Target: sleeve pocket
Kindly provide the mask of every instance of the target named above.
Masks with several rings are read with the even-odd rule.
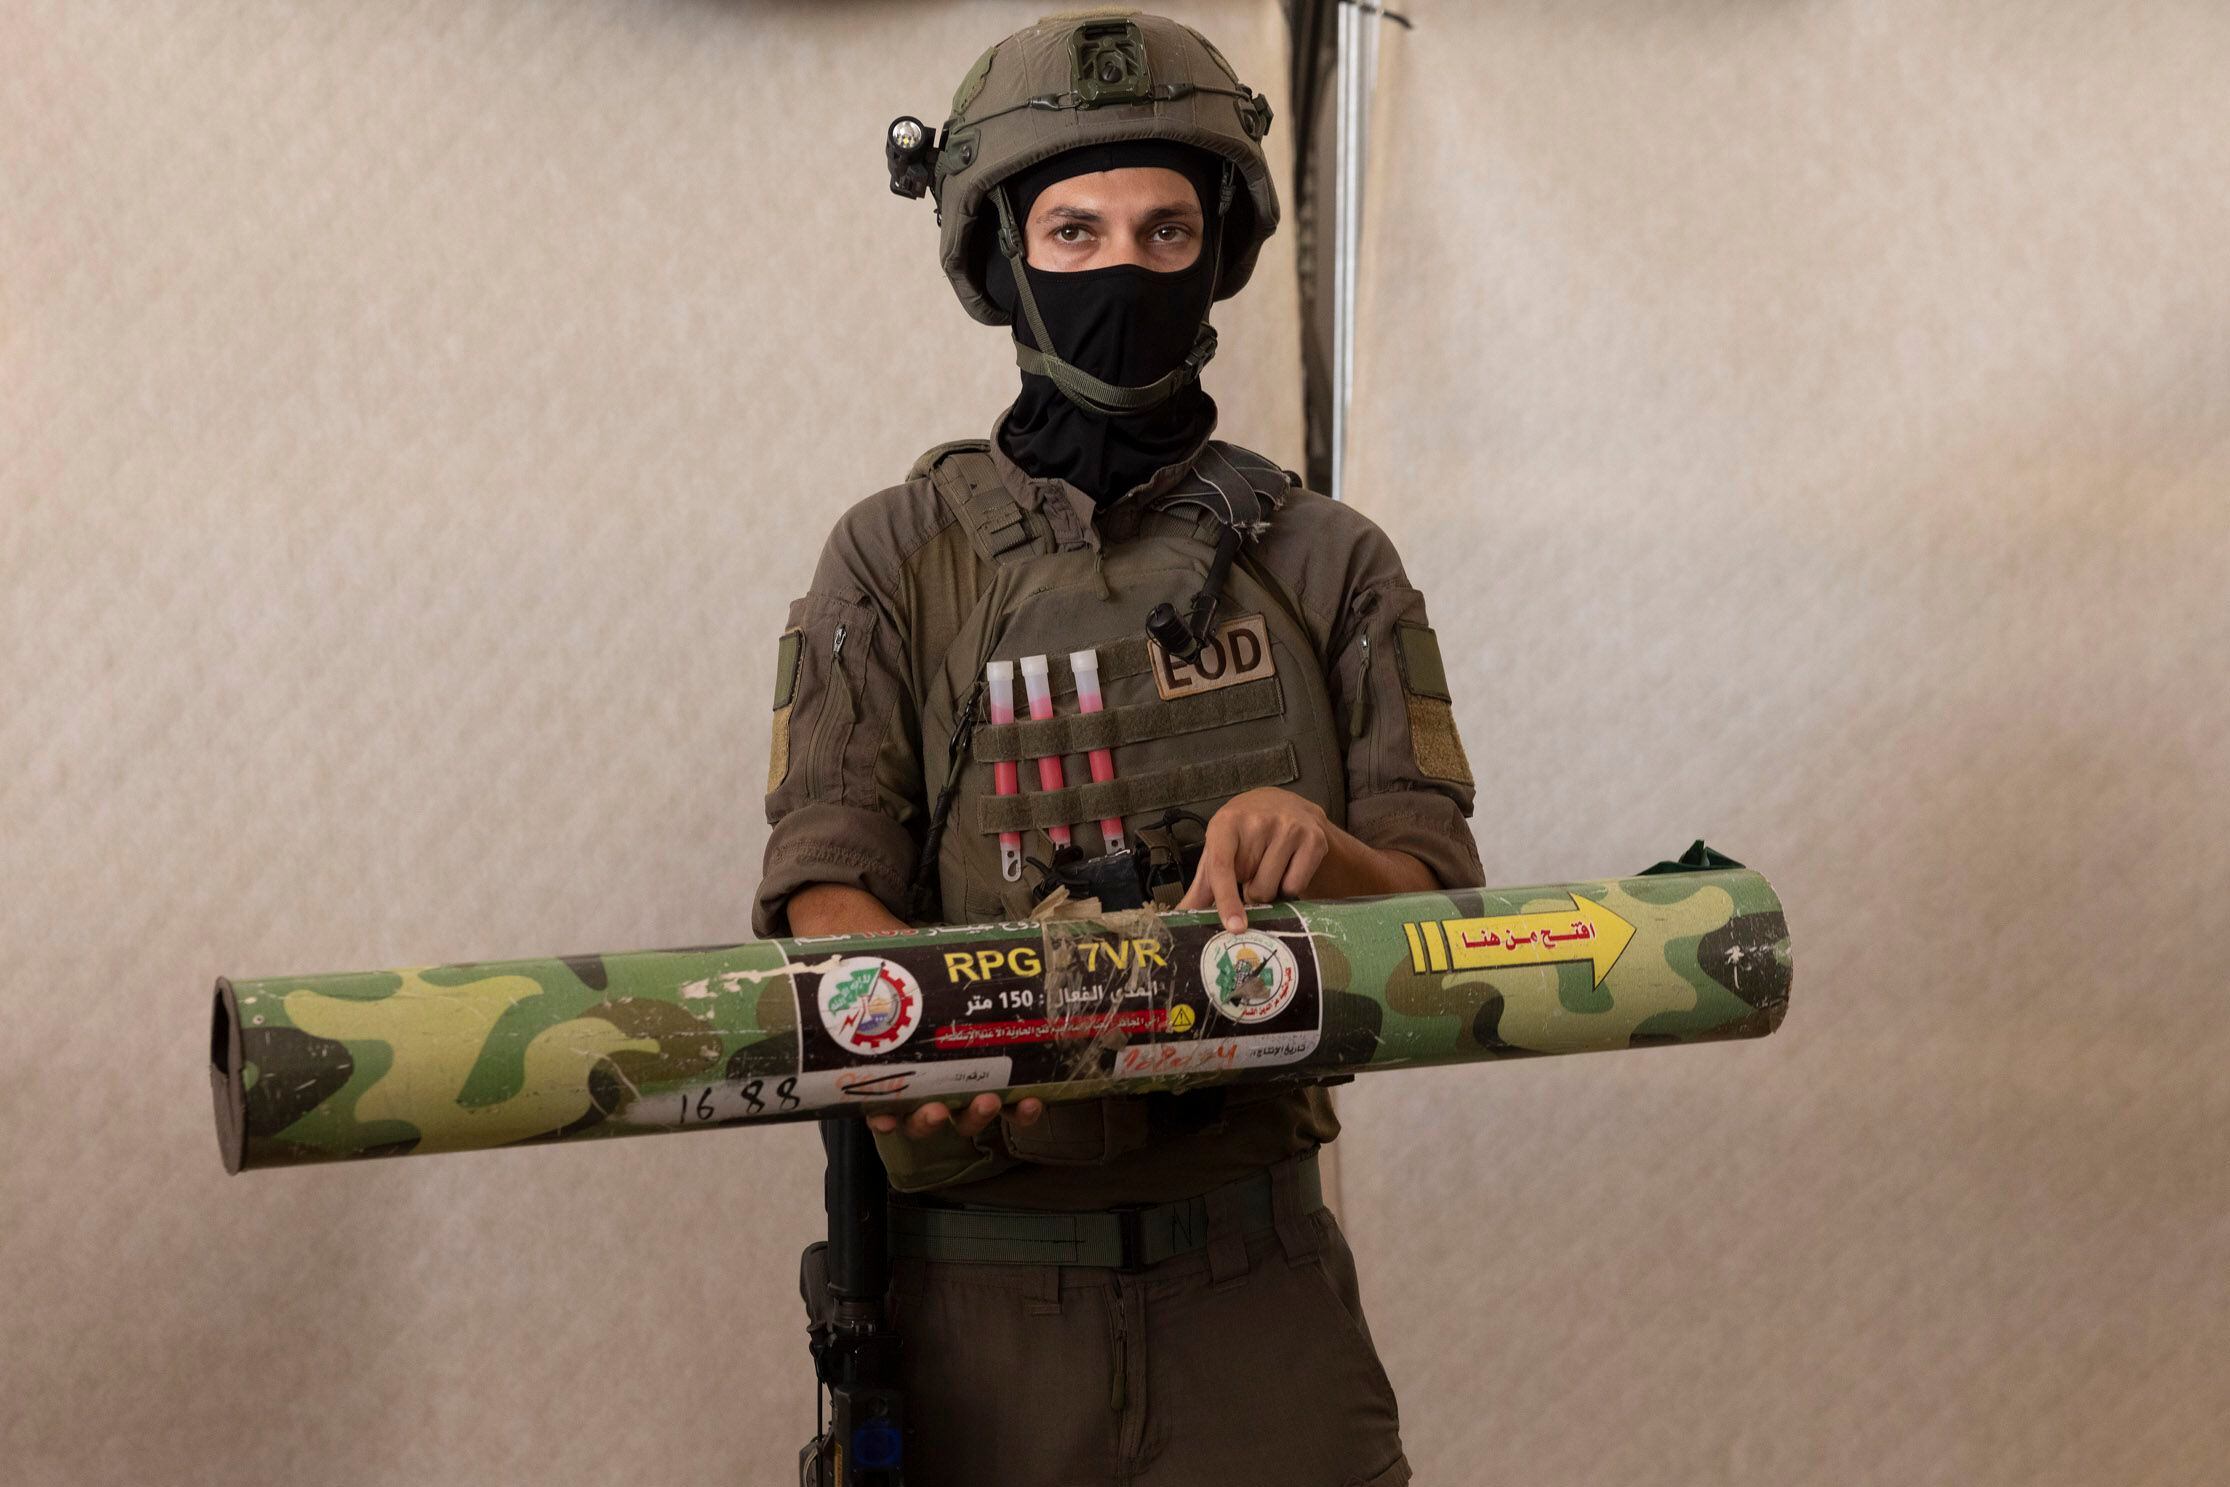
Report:
[[[1414,763],[1420,776],[1467,785],[1473,784],[1473,776],[1454,721],[1451,694],[1437,639],[1432,629],[1423,623],[1401,622],[1394,626]]]
[[[770,820],[808,801],[844,802],[848,797],[872,798],[872,762],[847,759],[863,709],[862,689],[873,682],[874,613],[867,606],[824,595],[810,594],[791,605],[787,626],[778,643],[768,782]]]

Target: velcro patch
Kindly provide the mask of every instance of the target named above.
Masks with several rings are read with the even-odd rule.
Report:
[[[1412,695],[1406,699],[1413,755],[1419,773],[1425,777],[1468,785],[1474,784],[1472,773],[1455,724],[1451,704],[1443,700]]]

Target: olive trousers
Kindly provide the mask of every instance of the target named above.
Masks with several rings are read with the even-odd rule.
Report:
[[[1275,1229],[1253,1234],[1210,1230],[1208,1248],[1134,1271],[1075,1266],[982,1264],[902,1258],[893,1263],[893,1319],[903,1341],[907,1487],[1403,1487],[1412,1477],[1400,1443],[1395,1397],[1364,1322],[1352,1253],[1328,1209],[1300,1213],[1293,1182],[1277,1186]]]

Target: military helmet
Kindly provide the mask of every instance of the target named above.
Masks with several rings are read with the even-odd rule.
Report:
[[[1220,52],[1197,31],[1168,19],[1114,7],[1053,15],[1006,38],[982,54],[962,80],[939,138],[913,117],[894,121],[885,143],[894,192],[914,197],[932,193],[937,202],[942,266],[969,314],[988,325],[1012,323],[985,291],[985,269],[991,253],[1011,248],[998,237],[1009,208],[995,188],[1032,165],[1079,146],[1140,139],[1164,140],[1194,146],[1228,163],[1214,298],[1226,298],[1244,286],[1280,215],[1276,193],[1262,143],[1273,118],[1269,103],[1242,82]]]

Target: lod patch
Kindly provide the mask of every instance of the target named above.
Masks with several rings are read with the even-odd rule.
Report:
[[[1236,618],[1219,626],[1192,662],[1177,660],[1149,639],[1151,664],[1159,696],[1165,701],[1209,692],[1277,674],[1265,618],[1259,613]]]

